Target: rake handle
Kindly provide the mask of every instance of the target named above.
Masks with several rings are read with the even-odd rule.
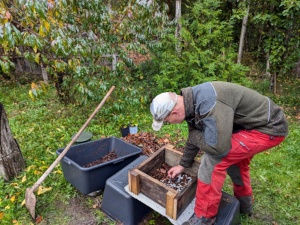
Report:
[[[56,159],[51,165],[44,173],[36,182],[31,188],[32,192],[36,190],[49,174],[60,161],[65,155],[70,148],[75,142],[87,126],[100,109],[103,105],[112,92],[114,90],[115,86],[112,86],[103,99],[94,111],[90,116],[85,123],[71,141],[66,147],[59,155]]]

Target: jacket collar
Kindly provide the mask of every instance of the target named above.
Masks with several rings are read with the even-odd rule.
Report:
[[[190,87],[185,88],[181,89],[181,93],[183,97],[184,101],[185,110],[186,118],[185,118],[186,120],[190,118],[194,118],[195,114],[193,94],[192,88]]]

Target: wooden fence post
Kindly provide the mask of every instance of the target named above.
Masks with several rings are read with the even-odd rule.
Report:
[[[15,177],[24,169],[25,165],[25,163],[17,141],[13,138],[9,125],[7,117],[2,103],[0,103],[0,177],[4,177],[4,179],[8,181],[9,180]]]

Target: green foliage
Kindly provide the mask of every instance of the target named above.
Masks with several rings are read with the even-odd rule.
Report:
[[[152,41],[163,35],[167,19],[164,8],[154,2],[148,6],[140,4],[133,0],[116,11],[111,11],[101,0],[91,1],[86,0],[82,1],[32,1],[15,0],[13,5],[0,4],[0,8],[4,12],[9,12],[11,16],[3,19],[0,28],[0,42],[5,55],[0,58],[0,64],[2,72],[8,75],[12,75],[13,59],[16,54],[24,57],[29,61],[43,66],[55,84],[58,96],[62,102],[77,102],[86,104],[89,99],[98,100],[101,93],[115,83],[122,82],[125,89],[130,85],[129,73],[134,66],[129,54],[135,52],[147,54],[146,45],[157,45]],[[119,58],[114,66],[107,66],[106,63],[111,64],[114,54]]]
[[[299,100],[300,91],[299,87],[300,83],[300,80],[295,80],[292,78],[282,78],[278,79],[278,83],[280,83],[277,88],[277,95],[270,93],[270,81],[266,79],[264,79],[256,80],[252,88],[254,88],[261,93],[268,96],[273,100],[279,105],[284,108],[285,112],[289,118],[293,118],[296,116],[295,120],[296,119],[297,121],[297,116],[299,112],[300,103]]]
[[[14,67],[15,69],[15,65],[11,62],[7,56],[1,56],[0,65],[1,73],[8,74]]]
[[[269,3],[253,9],[255,9],[253,18],[250,18],[252,23],[252,29],[256,30],[260,30],[259,36],[255,39],[259,39],[259,43],[254,45],[255,51],[259,50],[260,57],[269,58],[271,66],[271,73],[274,73],[282,75],[290,75],[295,67],[295,63],[298,62],[300,53],[299,42],[299,33],[300,25],[295,18],[299,18],[300,14],[300,6],[298,1],[286,0],[280,0],[282,1],[269,2]]]
[[[150,105],[150,100],[151,100],[155,97],[155,93],[153,93],[154,86],[156,89],[156,84],[154,78],[154,76],[160,72],[160,66],[158,62],[154,60],[148,60],[139,64],[137,68],[132,75],[133,79],[133,82],[140,84],[138,85],[144,87],[144,93],[143,91],[144,100],[149,102]]]
[[[180,38],[176,39],[173,32],[164,39],[161,47],[155,49],[154,54],[156,62],[160,67],[160,72],[156,74],[154,78],[160,91],[175,90],[183,87],[195,85],[202,82],[214,80],[233,81],[239,83],[243,83],[246,79],[246,75],[247,68],[235,63],[236,57],[236,47],[233,42],[232,31],[233,28],[231,22],[225,21],[221,21],[219,18],[221,12],[219,8],[220,1],[204,0],[206,1],[197,1],[190,10],[188,14],[184,15],[181,24],[181,29]],[[181,50],[177,51],[178,47]]]
[[[166,8],[163,1],[154,1],[150,4],[144,5],[135,0],[131,1],[65,1],[33,1],[16,0],[0,2],[0,42],[3,53],[0,57],[0,74],[5,77],[13,76],[15,65],[14,57],[24,57],[28,60],[44,67],[56,85],[56,89],[61,101],[68,102],[79,102],[85,104],[91,99],[98,100],[101,93],[109,88],[115,82],[123,82],[125,87],[130,86],[135,77],[136,68],[129,54],[136,52],[146,55],[150,49],[155,60],[152,72],[143,81],[155,82],[156,91],[173,90],[205,81],[214,80],[221,80],[232,81],[244,84],[248,82],[245,75],[248,68],[235,64],[242,17],[243,18],[247,1],[230,2],[204,0],[193,2],[183,1],[183,18],[181,22],[181,37],[177,41],[174,37],[174,21],[169,22],[167,16],[167,10],[174,12],[175,3],[168,2],[170,9]],[[299,5],[297,1],[289,0],[267,2],[261,1],[251,1],[249,21],[247,25],[246,40],[244,50],[254,57],[255,62],[265,68],[265,58],[269,57],[271,64],[271,73],[290,75],[295,64],[299,59],[299,24],[295,18],[299,17]],[[113,54],[117,54],[119,58],[115,72],[108,66],[102,65],[112,60]],[[142,72],[138,69],[138,78]],[[113,3],[109,10],[108,3]],[[175,51],[180,48],[180,52]]]

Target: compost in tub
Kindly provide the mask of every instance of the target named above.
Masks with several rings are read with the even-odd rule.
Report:
[[[116,137],[109,137],[111,138],[106,138],[75,145],[71,147],[61,161],[62,168],[65,179],[69,182],[79,191],[83,194],[87,194],[104,189],[106,180],[113,175],[133,161],[138,158],[142,151],[141,149]],[[117,156],[116,158],[93,166],[87,167],[87,165],[106,156],[109,152],[114,152]],[[61,148],[55,152],[59,155],[65,148]]]

